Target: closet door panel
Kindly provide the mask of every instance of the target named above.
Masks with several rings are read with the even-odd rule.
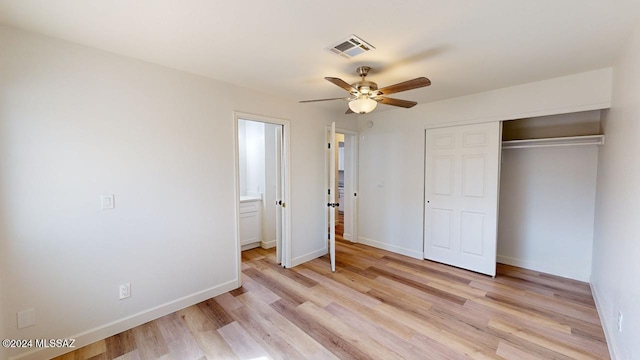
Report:
[[[501,138],[501,123],[490,123],[458,126],[426,130],[425,157],[425,200],[424,258],[494,276],[496,267],[498,192]]]

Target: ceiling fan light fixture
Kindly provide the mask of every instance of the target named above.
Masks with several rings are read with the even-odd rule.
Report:
[[[360,114],[365,114],[370,112],[374,110],[377,106],[377,102],[370,98],[366,97],[362,97],[355,100],[349,101],[349,108],[354,112]]]

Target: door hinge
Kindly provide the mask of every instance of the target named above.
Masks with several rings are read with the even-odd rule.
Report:
[[[331,237],[331,235],[329,232],[328,234],[328,239],[332,238]]]
[[[329,146],[332,144],[328,143],[328,149],[332,148]]]
[[[330,190],[329,188],[328,191],[328,195],[331,195]]]
[[[358,196],[357,195],[357,193],[354,193],[354,197]]]

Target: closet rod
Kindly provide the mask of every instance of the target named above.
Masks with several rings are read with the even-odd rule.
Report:
[[[502,143],[502,149],[532,148],[547,147],[572,146],[599,145],[604,145],[604,135],[589,135],[587,136],[561,137],[537,139],[516,140],[504,141]]]

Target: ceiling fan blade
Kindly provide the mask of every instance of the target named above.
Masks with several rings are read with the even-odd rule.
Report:
[[[323,99],[307,100],[299,101],[299,103],[319,102],[324,101],[341,100],[347,100],[350,98],[346,97],[342,97],[338,98],[331,98]]]
[[[395,93],[414,89],[422,87],[428,86],[432,83],[428,78],[424,77],[420,77],[418,78],[399,83],[394,85],[388,86],[378,90],[379,95],[386,95]]]
[[[358,91],[349,84],[344,81],[341,79],[333,77],[325,77],[326,80],[342,88],[350,93],[357,93]]]
[[[377,97],[373,100],[379,101],[378,102],[383,104],[401,107],[406,108],[410,108],[418,104],[416,103],[418,102],[385,97]]]
[[[349,107],[345,113],[346,114],[350,114],[354,113]]]

